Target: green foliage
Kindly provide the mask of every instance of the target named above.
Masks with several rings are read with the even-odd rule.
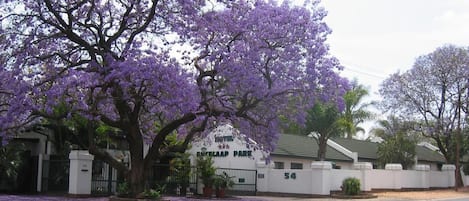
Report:
[[[317,156],[319,160],[324,160],[326,152],[327,144],[327,140],[332,137],[340,135],[340,128],[337,122],[340,116],[340,114],[337,108],[334,104],[330,103],[325,103],[317,102],[314,107],[307,111],[306,126],[306,134],[314,133],[318,136],[314,139],[316,139],[319,147]]]
[[[9,178],[15,180],[18,175],[18,172],[21,167],[23,163],[22,158],[22,153],[25,149],[24,144],[20,143],[11,143],[7,145],[2,147],[0,145],[0,177],[5,178]]]
[[[342,183],[342,189],[344,193],[344,194],[349,195],[358,195],[360,192],[360,180],[356,178],[346,178]]]
[[[213,180],[215,175],[216,169],[213,165],[214,162],[213,161],[211,157],[207,156],[199,156],[197,159],[197,173],[200,179],[202,179],[202,181],[205,187],[211,187],[213,184]]]
[[[175,172],[174,173],[174,178],[178,184],[182,186],[186,186],[189,184],[190,174],[191,174],[190,159],[189,160],[190,155],[186,153],[177,153],[175,158],[170,161],[171,171]]]
[[[24,162],[24,155],[25,147],[23,143],[12,142],[4,146],[0,146],[0,184],[3,183],[1,190],[13,190],[17,189],[18,185],[18,178],[20,170],[24,167],[25,163]],[[1,137],[0,140],[1,142]]]
[[[455,130],[449,133],[449,135],[444,138],[440,138],[446,142],[442,145],[447,151],[448,162],[451,164],[455,164],[456,162],[456,151],[459,151],[460,154],[460,161],[469,162],[468,159],[469,154],[464,157],[464,153],[468,153],[469,151],[469,134],[467,130],[468,129],[463,129],[461,134],[457,134],[457,130]],[[457,143],[459,143],[459,150],[457,148]]]
[[[332,104],[323,103],[317,102],[308,112],[306,126],[307,133],[314,132],[318,133],[322,135],[330,136],[338,134],[339,129],[337,122],[340,116],[340,114],[336,106]]]
[[[129,184],[126,182],[121,182],[123,183],[119,183],[116,190],[117,191],[117,195],[120,197],[129,197],[130,195],[130,191]]]
[[[416,152],[415,147],[418,139],[418,135],[414,132],[413,128],[415,124],[414,122],[406,121],[394,116],[389,116],[386,120],[382,120],[378,121],[379,127],[373,128],[371,131],[371,133],[378,137],[382,138],[384,141],[378,145],[378,162],[381,167],[384,167],[386,163],[398,163],[402,164],[403,168],[407,169],[414,163],[414,159]]]
[[[386,163],[399,163],[403,165],[403,169],[407,169],[414,164],[414,158],[416,153],[415,149],[416,145],[415,141],[408,138],[402,132],[398,132],[395,136],[386,138],[383,142],[378,145],[378,153],[377,151],[378,158],[378,162],[383,168]]]
[[[158,199],[162,196],[161,195],[165,188],[165,186],[161,186],[156,189],[149,189],[145,190],[142,194],[144,198],[154,199]]]
[[[214,179],[214,184],[215,188],[219,189],[220,188],[229,188],[233,186],[234,185],[234,181],[231,179],[236,177],[234,176],[229,176],[224,170],[223,173],[219,175],[216,175]]]
[[[287,118],[287,117],[283,115],[279,115],[280,124],[281,132],[287,134],[289,134],[300,135],[305,133],[305,128],[299,124],[295,121]]]
[[[339,121],[338,120],[339,124],[347,138],[351,138],[357,134],[355,133],[362,132],[366,131],[362,128],[358,125],[364,122],[364,121],[372,119],[373,115],[367,108],[374,103],[362,103],[363,98],[369,94],[368,90],[362,85],[355,80],[351,82],[352,88],[344,94],[344,99],[345,107]]]
[[[164,145],[166,147],[171,147],[180,146],[182,145],[184,141],[179,139],[178,138],[176,133],[172,133],[170,134],[165,138]]]

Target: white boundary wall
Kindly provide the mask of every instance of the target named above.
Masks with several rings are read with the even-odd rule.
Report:
[[[340,191],[343,180],[349,177],[359,178],[362,191],[369,191],[375,189],[394,189],[392,190],[406,189],[448,188],[454,186],[454,175],[455,165],[443,165],[442,171],[430,171],[430,165],[417,165],[414,170],[402,170],[401,164],[387,164],[385,170],[377,169],[372,169],[371,163],[354,163],[354,170],[336,169],[332,169],[331,162],[313,162],[310,169],[294,170],[296,169],[273,169],[273,165],[267,165],[261,161],[257,163],[258,179],[257,188],[260,193],[286,193],[312,195],[329,195],[331,191]]]

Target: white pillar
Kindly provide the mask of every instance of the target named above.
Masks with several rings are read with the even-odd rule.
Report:
[[[403,168],[401,164],[386,164],[385,167],[386,170],[390,170],[391,173],[393,178],[393,185],[392,189],[401,189],[402,187],[402,181],[401,177],[402,173],[401,173]]]
[[[359,170],[360,170],[361,174],[361,179],[360,177],[361,183],[361,190],[364,191],[371,191],[371,171],[373,168],[372,163],[368,162],[357,162],[359,163],[354,163],[354,169]]]
[[[422,188],[429,189],[430,187],[430,165],[426,165],[420,164],[415,166],[415,170],[420,174],[420,187]]]
[[[72,150],[69,155],[70,163],[69,186],[69,194],[80,195],[87,195],[91,194],[92,166],[92,162],[95,156],[89,154],[87,150]]]
[[[332,166],[331,162],[325,161],[316,161],[311,164],[312,174],[312,194],[315,195],[330,195],[331,183],[330,184],[331,176],[331,172]]]
[[[269,184],[270,170],[272,166],[272,163],[268,164],[266,164],[266,161],[262,161],[262,160],[256,162],[257,173],[256,178],[257,176],[257,191],[262,192],[269,192]]]
[[[447,187],[451,187],[455,186],[455,172],[456,168],[455,165],[451,164],[444,164],[442,167],[442,171],[445,172],[447,172],[447,176],[448,180]]]
[[[49,155],[45,154],[39,154],[38,157],[38,163],[37,176],[36,191],[38,192],[42,192],[42,186],[43,168],[44,160],[49,160]]]

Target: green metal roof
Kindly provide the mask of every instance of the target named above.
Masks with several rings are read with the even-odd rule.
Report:
[[[271,155],[276,156],[285,156],[294,157],[309,158],[314,160],[317,159],[317,155],[318,147],[316,140],[310,137],[298,135],[281,134],[277,147]],[[326,156],[326,160],[334,161],[353,161],[353,159],[348,157],[340,152],[329,146],[327,146]]]
[[[369,141],[358,140],[354,139],[340,138],[334,138],[336,139],[331,139],[335,142],[349,150],[353,152],[357,152],[358,154],[359,159],[370,159],[375,160],[379,157],[377,157],[378,143]]]
[[[419,161],[423,161],[436,162],[445,163],[446,160],[445,159],[443,155],[436,151],[434,151],[430,149],[423,146],[416,146],[416,154]]]
[[[334,138],[336,139],[331,139],[340,145],[353,152],[357,152],[359,159],[377,160],[377,152],[379,143],[375,142],[352,139],[340,138]],[[445,162],[444,156],[439,153],[423,146],[416,146],[416,154],[419,161],[436,162],[441,163]]]

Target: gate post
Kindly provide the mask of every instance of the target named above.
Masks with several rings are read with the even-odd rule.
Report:
[[[371,191],[371,180],[370,173],[373,168],[372,163],[368,162],[356,162],[358,163],[354,163],[354,169],[359,170],[360,170],[361,174],[361,179],[360,177],[361,183],[361,190],[366,191]]]
[[[452,164],[444,164],[442,167],[442,171],[447,173],[448,183],[447,182],[447,187],[453,187],[455,184],[455,174],[456,166]]]
[[[393,185],[392,189],[402,189],[402,170],[403,168],[401,164],[393,163],[389,163],[385,165],[385,170],[389,170],[393,177]]]
[[[312,175],[312,187],[311,185],[313,195],[330,195],[331,183],[331,172],[332,166],[331,162],[327,161],[316,161],[311,163]]]
[[[256,195],[258,190],[258,192],[270,192],[269,185],[270,170],[272,167],[272,165],[270,164],[266,164],[266,161],[257,161],[256,164],[256,168],[257,168],[255,177],[256,185]]]
[[[430,187],[430,165],[419,164],[415,166],[415,170],[418,171],[420,178],[420,188],[429,189]]]
[[[44,169],[43,171],[44,165],[44,160],[49,160],[49,155],[45,154],[39,154],[38,156],[37,167],[38,165],[37,172],[38,177],[37,175],[36,191],[38,192],[42,192],[48,189],[43,189],[43,177]]]
[[[90,154],[87,150],[72,150],[69,155],[70,163],[69,186],[69,194],[78,195],[87,195],[91,194],[91,185],[92,167],[92,163],[94,156]]]

